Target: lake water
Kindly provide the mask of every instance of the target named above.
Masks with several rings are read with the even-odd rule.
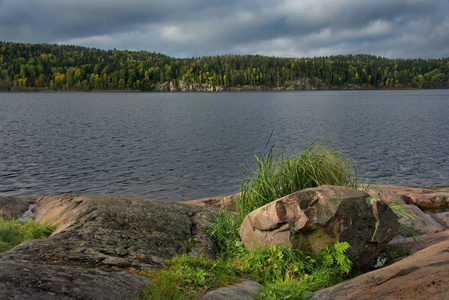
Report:
[[[177,201],[237,193],[246,171],[242,165],[250,166],[254,161],[254,155],[262,152],[272,132],[270,143],[280,152],[299,151],[318,138],[332,138],[331,144],[347,156],[357,160],[360,173],[377,183],[416,186],[449,185],[449,90],[421,90],[417,91],[342,91],[207,93],[0,93],[0,196],[15,196],[27,198],[71,192],[130,196]]]

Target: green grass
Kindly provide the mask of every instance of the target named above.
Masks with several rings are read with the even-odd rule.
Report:
[[[140,275],[146,276],[152,280],[152,285],[143,291],[144,299],[195,299],[197,295],[211,289],[234,283],[240,281],[240,273],[238,269],[234,268],[225,260],[213,260],[205,257],[195,258],[189,257],[185,255],[176,256],[166,262],[162,270],[140,272]]]
[[[241,245],[241,249],[236,256],[222,256],[215,261],[204,257],[194,258],[184,255],[175,257],[167,261],[162,270],[140,272],[140,275],[146,276],[152,280],[152,285],[143,291],[144,299],[196,299],[199,295],[215,288],[239,282],[242,277],[256,281],[264,285],[257,299],[308,299],[313,295],[312,291],[336,284],[348,278],[352,266],[352,262],[345,253],[350,245],[346,243],[338,243],[334,245],[329,245],[318,254],[307,254],[303,252],[291,249],[286,249],[273,245],[267,250],[246,251]]]
[[[240,238],[239,232],[242,221],[238,216],[234,213],[229,212],[221,208],[219,212],[215,219],[212,227],[208,228],[207,233],[216,246],[216,250],[222,257],[227,258],[241,253],[244,249],[243,243]]]
[[[49,226],[44,224],[40,224],[31,219],[22,222],[16,219],[6,220],[0,215],[0,253],[8,250],[19,244],[25,240],[30,239],[35,239],[48,237],[54,230],[54,227]]]
[[[344,158],[340,153],[325,146],[319,142],[314,142],[302,152],[288,155],[281,155],[274,159],[273,148],[261,156],[256,156],[255,170],[250,172],[242,183],[241,190],[241,195],[236,197],[236,207],[237,217],[233,214],[221,210],[215,221],[214,226],[209,230],[209,234],[216,244],[218,252],[224,255],[234,255],[240,251],[241,245],[239,230],[244,217],[252,211],[260,207],[284,196],[303,189],[326,185],[333,185],[348,186],[354,188],[360,187],[354,162],[350,159]]]
[[[336,243],[338,244],[328,246],[318,253],[314,254],[310,254],[300,251],[292,249],[285,249],[281,247],[273,245],[267,250],[246,251],[239,255],[234,261],[239,267],[245,276],[262,284],[263,287],[258,297],[260,299],[286,299],[296,296],[305,297],[305,292],[322,288],[338,283],[347,278],[351,270],[353,264],[349,258],[345,253],[349,247],[349,243]]]

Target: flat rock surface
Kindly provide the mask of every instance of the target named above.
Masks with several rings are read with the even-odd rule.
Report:
[[[443,211],[449,211],[449,188],[430,189],[385,185],[372,185],[370,187],[369,194],[373,196],[382,199],[385,203],[397,202],[400,204],[412,204],[418,206],[421,210],[426,211],[440,212]]]
[[[0,260],[0,299],[25,299],[29,300],[40,299],[44,300],[51,299],[132,299],[139,295],[140,291],[150,284],[150,280],[144,277],[135,275],[127,272],[117,272],[85,267],[84,266],[53,264],[24,261],[20,261]]]
[[[384,268],[364,274],[329,288],[315,292],[314,299],[326,300],[343,299],[436,299],[448,299],[449,291],[449,241],[444,241],[417,252],[402,260]]]
[[[433,245],[444,241],[449,240],[449,232],[448,230],[436,233],[432,233],[426,234],[419,236],[419,240],[415,240],[417,239],[412,237],[404,238],[399,238],[397,237],[390,241],[388,245],[392,251],[397,252],[404,249],[408,249],[411,253],[415,253],[428,247]]]
[[[7,259],[60,262],[73,262],[93,266],[102,266],[122,268],[152,268],[161,264],[165,258],[181,254],[214,256],[213,244],[205,236],[204,230],[209,224],[215,210],[177,203],[135,198],[93,195],[66,194],[58,196],[45,197],[37,200],[36,220],[52,225],[57,225],[56,231],[47,239],[29,240],[11,250],[0,255]]]
[[[132,299],[146,286],[150,283],[148,279],[125,271],[136,269],[150,269],[160,267],[166,258],[179,254],[213,256],[214,252],[212,242],[205,236],[205,231],[217,210],[213,209],[177,203],[125,197],[71,194],[38,198],[35,220],[56,226],[56,231],[47,239],[28,240],[8,251],[0,254],[0,299]]]
[[[404,224],[408,224],[414,227],[417,233],[421,235],[435,233],[436,233],[441,231],[445,229],[431,217],[422,212],[417,206],[413,205],[404,205],[413,215],[414,213],[414,218],[410,220],[411,219],[399,218],[399,222]]]
[[[240,193],[235,194],[221,197],[213,197],[193,200],[183,201],[182,203],[194,205],[219,209],[222,208],[229,211],[235,211],[235,204],[236,198],[240,196]]]
[[[251,300],[256,299],[256,296],[260,290],[262,286],[258,283],[250,280],[243,279],[240,283],[216,289],[205,294],[198,299],[201,300],[222,300],[226,299],[243,300]]]

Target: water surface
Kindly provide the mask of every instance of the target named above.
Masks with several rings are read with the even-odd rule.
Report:
[[[272,131],[271,145],[275,145],[279,152],[302,149],[318,138],[333,138],[331,144],[358,162],[359,172],[378,183],[414,186],[449,185],[449,170],[447,158],[449,154],[449,90],[422,90],[416,91],[341,91],[206,93],[0,93],[0,196],[34,197],[71,192],[124,195],[175,201],[230,194],[238,191],[246,170],[242,166],[254,163],[254,155],[262,152]]]

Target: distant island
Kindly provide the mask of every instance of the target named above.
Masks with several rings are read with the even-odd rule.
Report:
[[[0,42],[0,91],[154,91],[158,92],[181,91],[225,91],[258,90],[383,89],[425,89],[449,87],[449,58],[433,59],[391,59],[365,54],[307,58],[284,58],[255,55],[232,55],[191,58],[174,58],[162,54],[144,51],[103,50],[70,45],[38,44]]]

